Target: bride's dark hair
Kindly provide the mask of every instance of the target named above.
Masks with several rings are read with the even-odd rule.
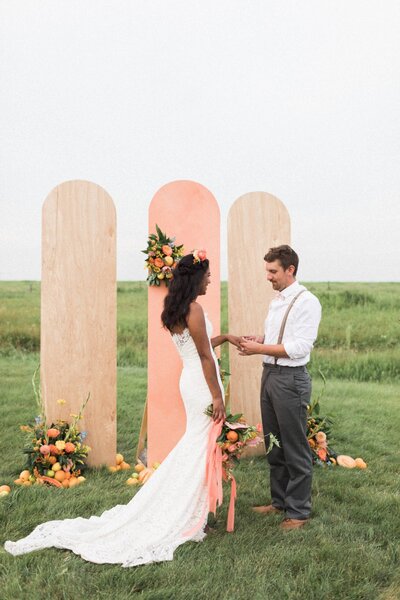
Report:
[[[201,284],[209,267],[209,260],[207,259],[194,263],[194,259],[193,254],[188,254],[181,258],[181,259],[173,271],[173,278],[170,283],[167,295],[164,300],[164,309],[161,315],[161,320],[165,328],[171,331],[177,326],[186,327],[187,323],[186,319],[190,308],[190,303],[194,301],[198,295],[201,288]]]

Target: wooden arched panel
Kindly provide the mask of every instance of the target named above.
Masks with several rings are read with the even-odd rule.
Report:
[[[290,219],[287,209],[279,199],[265,192],[252,192],[239,197],[231,207],[228,217],[228,285],[229,331],[238,335],[262,334],[270,302],[275,293],[266,278],[265,265],[263,258],[270,247],[290,243]],[[243,412],[249,423],[254,424],[261,422],[260,405],[259,401],[262,366],[262,356],[240,357],[235,347],[230,346],[230,393],[232,413]],[[260,454],[265,450],[260,446],[253,449],[248,449],[247,454]]]
[[[214,334],[219,333],[220,325],[220,217],[218,204],[210,191],[200,184],[192,181],[175,181],[165,185],[155,194],[149,209],[149,233],[154,233],[156,224],[170,237],[175,237],[178,244],[184,244],[185,253],[202,248],[206,248],[212,274],[212,284],[208,288],[207,295],[198,299],[214,326]],[[179,378],[182,367],[181,362],[169,333],[162,328],[160,317],[167,288],[163,287],[149,287],[148,294],[148,436],[148,463],[161,462],[177,443],[185,431],[186,421],[182,402],[179,391]]]
[[[113,201],[104,189],[94,183],[86,181],[67,181],[54,188],[44,202],[42,214],[42,273],[41,296],[41,385],[48,422],[61,419],[71,420],[70,414],[78,412],[83,400],[91,393],[80,427],[89,433],[86,442],[92,449],[89,455],[89,465],[114,464],[116,449],[116,216]],[[64,407],[57,403],[58,398],[66,401]]]

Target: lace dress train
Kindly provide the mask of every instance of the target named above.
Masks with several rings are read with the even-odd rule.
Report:
[[[118,505],[104,512],[99,516],[50,521],[37,526],[28,536],[15,542],[7,541],[4,548],[14,556],[50,547],[69,549],[86,560],[95,563],[113,563],[128,567],[155,562],[172,560],[175,549],[185,541],[201,541],[205,536],[204,530],[208,513],[208,493],[205,474],[207,446],[212,420],[203,413],[211,401],[211,395],[204,376],[199,356],[189,330],[185,329],[182,334],[174,334],[173,339],[184,364],[180,380],[180,389],[186,412],[187,424],[185,434],[147,482],[126,505]],[[211,325],[206,317],[207,332],[211,338]],[[217,360],[213,352],[214,358],[218,372]],[[172,481],[171,472],[175,475]]]

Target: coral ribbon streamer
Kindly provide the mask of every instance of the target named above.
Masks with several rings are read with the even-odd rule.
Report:
[[[231,476],[231,491],[227,523],[227,532],[233,532],[234,530],[235,507],[236,493],[236,481],[232,474]]]
[[[222,423],[218,424],[214,422],[209,435],[207,454],[207,471],[206,469],[209,504],[209,511],[215,514],[217,506],[222,505],[223,495],[222,478],[227,482],[228,479],[222,465],[222,448],[215,442],[222,430]],[[236,489],[236,481],[232,474],[230,477],[231,486],[231,490],[227,522],[227,532],[233,532],[234,528]]]
[[[222,451],[220,446],[216,442],[216,440],[220,434],[222,429],[222,423],[213,422],[209,435],[207,451],[206,482],[207,480],[209,508],[209,512],[216,513],[216,508],[222,504],[223,497],[222,480]]]
[[[216,513],[217,506],[221,506],[223,499],[223,493],[222,480],[228,480],[222,466],[222,452],[221,447],[215,442],[222,430],[222,423],[213,422],[209,434],[206,459],[206,480],[208,491],[208,506],[204,512],[199,522],[183,535],[192,537],[204,524],[207,508],[209,512]],[[227,532],[234,532],[235,505],[236,495],[236,483],[235,478],[231,475],[231,491],[227,522]]]

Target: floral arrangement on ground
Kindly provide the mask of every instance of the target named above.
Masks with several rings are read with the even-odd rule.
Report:
[[[90,447],[84,444],[87,433],[79,430],[78,423],[82,418],[84,410],[89,399],[90,393],[82,404],[78,414],[71,414],[72,419],[70,423],[64,420],[57,420],[49,425],[46,421],[43,403],[40,391],[36,386],[35,380],[38,369],[34,373],[32,380],[33,389],[40,413],[31,424],[21,425],[20,429],[26,434],[26,444],[23,451],[27,456],[26,467],[14,482],[18,485],[50,484],[60,488],[70,488],[85,481],[84,473],[86,466],[86,462]],[[57,402],[60,406],[67,402],[60,398]]]
[[[325,393],[326,385],[326,378],[320,370],[319,373],[323,381],[323,387],[320,394],[308,407],[307,430],[307,438],[312,453],[313,463],[319,466],[326,467],[332,467],[337,465],[348,468],[354,468],[364,469],[368,466],[362,458],[355,459],[350,456],[337,454],[328,444],[328,440],[331,435],[331,428],[333,421],[330,416],[320,416],[320,401]]]

